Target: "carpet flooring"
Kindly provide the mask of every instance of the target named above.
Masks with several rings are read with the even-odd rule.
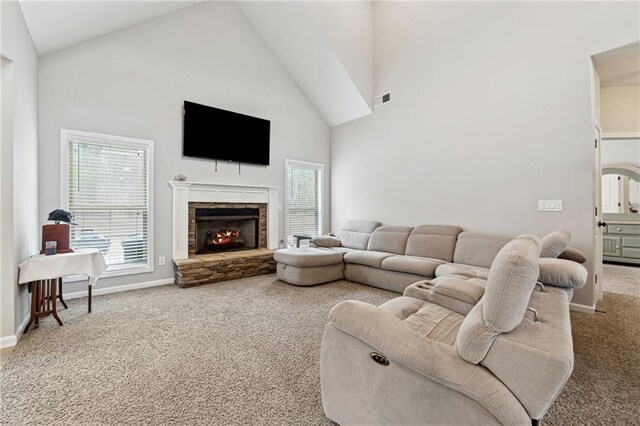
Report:
[[[557,399],[543,419],[543,424],[554,425],[580,424],[589,425],[640,425],[640,267],[636,267],[605,264],[603,270],[603,280],[604,298],[597,306],[598,311],[595,315],[571,311],[573,344],[574,348],[574,371]]]
[[[0,375],[0,423],[13,425],[162,424],[331,424],[323,415],[319,383],[319,352],[322,333],[330,308],[339,301],[353,299],[379,304],[398,295],[389,292],[343,281],[310,288],[289,286],[269,275],[182,290],[172,285],[95,297],[92,314],[86,314],[86,299],[70,300],[68,309],[60,313],[65,326],[59,328],[52,318],[42,319],[40,328],[27,333],[13,350],[5,353]],[[608,313],[592,315],[572,313],[576,365],[572,377],[544,420],[544,424],[633,424],[640,418],[639,365],[640,298],[608,291],[599,308]]]

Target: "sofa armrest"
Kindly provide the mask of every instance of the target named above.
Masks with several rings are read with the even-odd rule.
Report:
[[[312,238],[311,243],[316,247],[338,247],[342,246],[341,241],[338,237],[326,235],[322,235],[320,236],[316,236]]]
[[[515,397],[499,380],[483,367],[468,363],[459,356],[453,346],[431,340],[417,333],[391,313],[381,308],[360,301],[344,301],[333,307],[330,313],[331,326],[363,342],[387,357],[390,361],[403,365],[433,381],[462,393],[476,401],[484,407],[501,422],[505,424],[521,424],[530,423],[530,418],[522,406]]]
[[[588,275],[587,269],[582,265],[570,260],[551,258],[539,258],[539,281],[546,285],[549,285],[566,288],[580,288],[585,285]]]
[[[434,285],[430,295],[430,301],[434,303],[466,316],[475,305],[477,304],[484,294],[485,286],[479,283],[484,283],[484,281],[476,278],[466,279],[450,276],[448,277],[439,277],[432,281]]]

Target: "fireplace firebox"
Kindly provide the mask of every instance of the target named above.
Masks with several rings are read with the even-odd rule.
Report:
[[[257,249],[259,244],[259,224],[260,212],[258,208],[195,208],[195,250],[196,254],[206,254],[224,252]]]

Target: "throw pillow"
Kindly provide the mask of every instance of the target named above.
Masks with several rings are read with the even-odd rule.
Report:
[[[312,238],[312,244],[314,244],[318,247],[341,247],[341,240],[337,237],[326,235],[321,236],[317,236]]]

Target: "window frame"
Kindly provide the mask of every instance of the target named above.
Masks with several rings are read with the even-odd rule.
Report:
[[[146,267],[116,267],[110,266],[100,278],[105,278],[155,272],[154,253],[154,199],[153,195],[154,187],[154,141],[141,139],[65,129],[61,129],[61,147],[60,156],[61,160],[60,179],[60,204],[63,209],[69,210],[68,176],[69,170],[68,148],[70,140],[78,140],[83,142],[103,144],[126,148],[134,148],[145,149],[147,153],[147,204],[148,208],[147,231],[147,248],[148,258]],[[85,277],[79,276],[68,277],[64,282],[84,281]]]
[[[300,166],[302,168],[310,168],[318,171],[318,218],[319,222],[318,227],[318,235],[322,235],[324,231],[324,163],[313,162],[293,159],[285,159],[285,169],[284,171],[285,185],[284,220],[284,240],[285,248],[288,247],[289,224],[288,226],[289,207],[288,198],[290,181],[289,183],[288,172],[290,167]]]

